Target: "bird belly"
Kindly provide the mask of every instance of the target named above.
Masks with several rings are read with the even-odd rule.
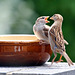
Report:
[[[48,38],[41,32],[43,31],[39,31],[35,32],[36,37],[40,40],[44,40],[48,45],[49,43]]]
[[[52,51],[55,51],[55,43],[53,42],[51,37],[50,36],[49,41]]]
[[[36,32],[35,34],[38,39],[40,40],[44,40],[44,37],[42,33],[40,32]]]
[[[48,37],[45,36],[44,32],[42,30],[43,30],[44,26],[41,27],[40,26],[38,27],[38,26],[36,27],[36,25],[34,25],[33,30],[36,37],[40,40],[44,40],[46,43],[49,44],[49,40],[48,40]],[[40,27],[40,28],[39,27]]]

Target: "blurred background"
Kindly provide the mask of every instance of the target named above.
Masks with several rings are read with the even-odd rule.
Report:
[[[75,0],[0,0],[0,35],[7,34],[33,34],[33,26],[36,20],[39,16],[49,16],[47,15],[51,16],[56,13],[58,13],[62,15],[64,19],[63,22],[62,30],[63,30],[64,37],[69,43],[68,47],[67,45],[66,48],[67,52],[69,56],[72,60],[74,63],[75,61],[75,39],[74,41],[75,37]],[[54,55],[53,54],[50,60],[51,61],[53,59]],[[58,60],[60,55],[58,53],[58,56],[56,60]],[[63,60],[65,61],[64,57]],[[51,23],[53,23],[52,21]],[[49,25],[51,25],[50,23]]]

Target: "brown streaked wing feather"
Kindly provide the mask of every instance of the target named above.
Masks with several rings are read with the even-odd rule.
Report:
[[[48,31],[50,27],[46,25],[45,25],[43,30],[46,37],[48,37]]]
[[[64,45],[62,32],[60,32],[60,28],[56,26],[53,26],[50,31],[50,34],[52,39],[56,45],[59,49],[64,49]]]

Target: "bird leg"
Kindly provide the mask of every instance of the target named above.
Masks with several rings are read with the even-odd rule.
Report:
[[[64,60],[60,59],[62,58],[62,54],[57,62],[56,60],[56,63],[58,63]]]
[[[52,61],[51,65],[52,65],[57,56],[57,54],[55,54],[55,56]]]

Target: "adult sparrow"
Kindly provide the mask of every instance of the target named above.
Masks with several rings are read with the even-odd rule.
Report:
[[[60,58],[58,62],[63,61],[62,59],[61,61],[62,56],[64,56],[67,61],[69,66],[72,65],[73,65],[73,63],[67,54],[65,50],[65,44],[69,45],[67,44],[69,43],[65,40],[64,40],[62,32],[62,27],[63,17],[59,14],[54,14],[50,19],[54,20],[54,22],[50,28],[48,32],[48,35],[51,48],[55,56],[52,61],[52,65],[54,61],[57,56],[57,53],[61,54]]]
[[[33,27],[33,31],[36,36],[41,42],[41,43],[45,43],[49,44],[48,37],[48,31],[50,27],[47,25],[45,24],[49,22],[47,19],[50,17],[48,16],[42,16],[38,18],[35,23]]]

